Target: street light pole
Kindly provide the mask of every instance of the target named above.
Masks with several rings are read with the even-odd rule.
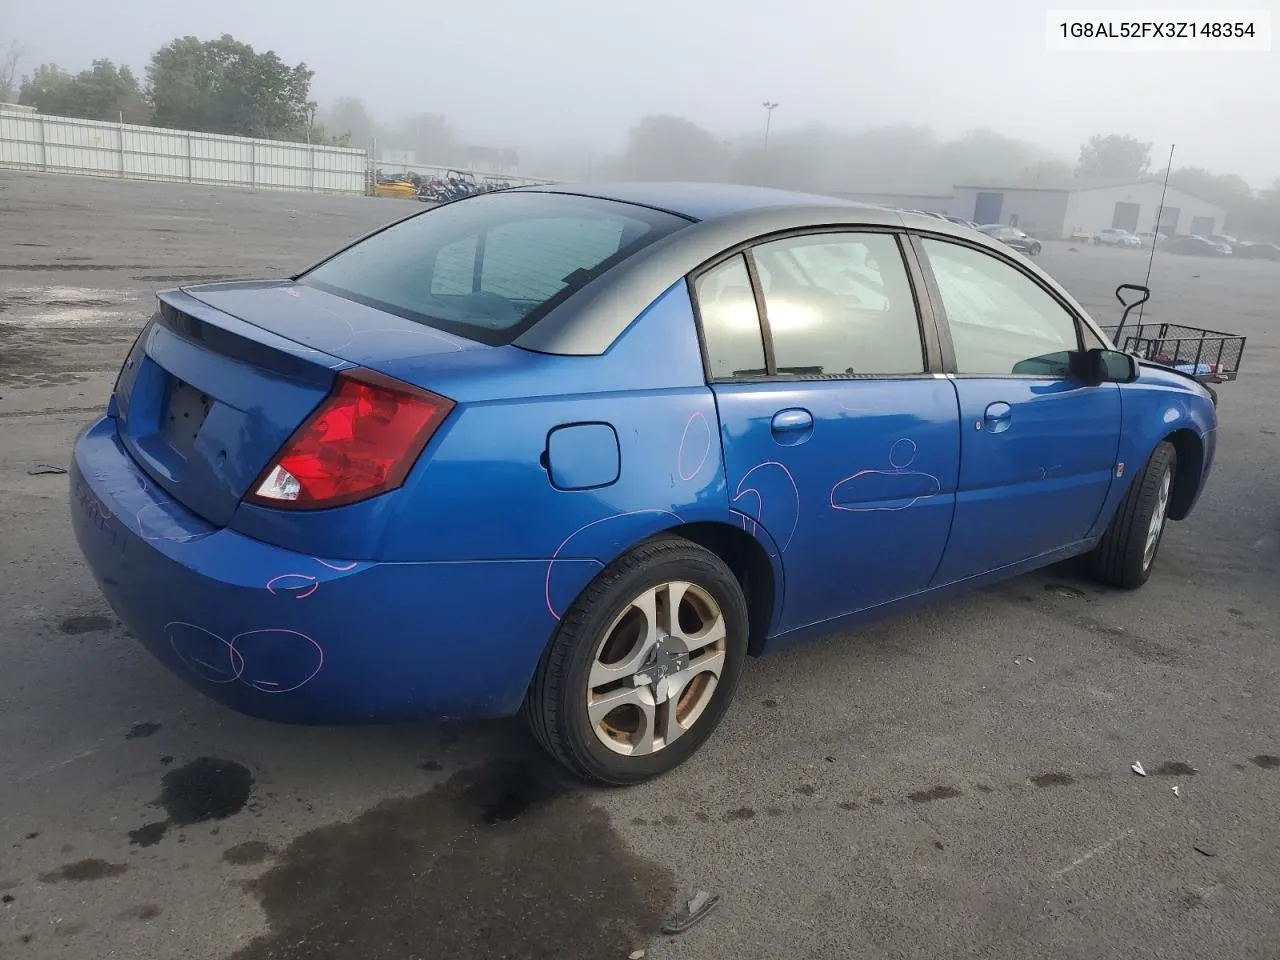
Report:
[[[763,149],[767,154],[772,112],[779,105],[777,102],[765,100],[762,104],[766,110],[766,124],[764,136],[764,144]]]

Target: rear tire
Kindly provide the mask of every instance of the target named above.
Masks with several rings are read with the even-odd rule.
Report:
[[[581,778],[604,785],[629,785],[663,774],[684,762],[704,744],[721,720],[735,691],[746,655],[749,621],[744,594],[732,571],[713,553],[680,537],[666,536],[641,544],[602,570],[570,607],[542,657],[523,704],[523,715],[536,739],[549,754]]]
[[[1165,441],[1158,444],[1145,465],[1142,473],[1134,479],[1101,540],[1089,557],[1090,570],[1094,577],[1104,583],[1126,589],[1138,589],[1149,579],[1167,522],[1167,514],[1177,462],[1176,451],[1172,444]]]
[[[1031,247],[1029,252],[1032,257],[1039,255],[1042,249],[1041,245],[1038,243],[1034,243]]]

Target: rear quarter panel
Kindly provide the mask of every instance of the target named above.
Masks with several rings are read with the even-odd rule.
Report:
[[[590,579],[582,564],[559,564],[561,560],[590,559],[605,565],[643,538],[686,522],[732,522],[722,461],[719,425],[713,393],[706,385],[687,285],[681,279],[653,303],[602,357],[568,357],[531,355],[487,386],[473,377],[420,374],[421,379],[450,397],[489,392],[491,398],[463,402],[446,435],[415,476],[411,494],[379,553],[387,560],[547,559],[546,604],[551,615],[558,618]],[[616,480],[602,474],[600,484],[588,489],[559,490],[552,480],[548,454],[574,456],[574,445],[548,444],[549,435],[575,425],[606,425],[612,430],[584,429],[581,436],[617,449]],[[604,458],[583,451],[583,470]]]

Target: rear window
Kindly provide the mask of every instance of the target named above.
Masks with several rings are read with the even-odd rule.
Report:
[[[690,222],[673,215],[624,203],[569,195],[513,192],[482,196],[451,203],[409,218],[355,244],[298,278],[298,282],[488,344],[508,344],[575,291],[637,251]]]

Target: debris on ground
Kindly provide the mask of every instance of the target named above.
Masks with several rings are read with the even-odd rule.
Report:
[[[703,890],[699,890],[687,903],[688,915],[668,921],[662,928],[663,933],[671,935],[682,933],[706,917],[718,904],[720,900],[719,896],[714,896]]]
[[[1174,793],[1175,797],[1180,797],[1179,785],[1174,785],[1172,788],[1172,792]]]
[[[1136,761],[1131,764],[1131,770],[1138,775],[1145,777],[1147,774],[1140,761]]]
[[[628,960],[641,960],[645,957],[646,951],[643,949],[639,949],[629,954]]]
[[[1035,659],[1032,657],[1027,656],[1026,661],[1029,663],[1035,663]]]
[[[1217,856],[1216,852],[1205,846],[1199,845],[1193,845],[1194,850],[1204,856],[1212,858]]]
[[[49,464],[38,464],[27,471],[28,475],[34,476],[43,475],[60,475],[67,474],[67,469]]]

